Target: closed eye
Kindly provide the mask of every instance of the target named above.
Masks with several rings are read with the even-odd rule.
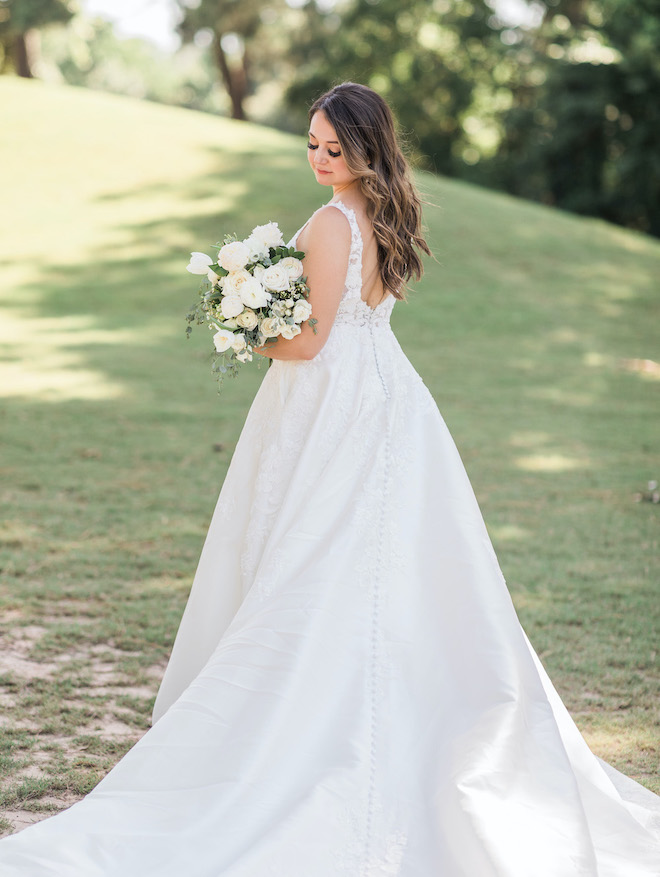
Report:
[[[328,148],[328,155],[334,158],[341,156],[341,151],[334,152]],[[319,144],[313,144],[308,141],[307,148],[311,150],[315,150],[319,148]]]

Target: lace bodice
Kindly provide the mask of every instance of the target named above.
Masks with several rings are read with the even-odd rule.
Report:
[[[362,264],[363,242],[355,212],[341,201],[336,201],[329,205],[337,208],[347,217],[351,230],[351,245],[345,285],[333,326],[352,327],[389,327],[390,318],[396,299],[390,294],[373,309],[362,297]],[[294,245],[304,225],[292,238],[290,245]]]

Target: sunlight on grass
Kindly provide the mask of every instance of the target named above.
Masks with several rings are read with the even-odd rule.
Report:
[[[568,457],[563,454],[540,454],[523,457],[519,457],[514,460],[515,465],[522,470],[533,472],[562,472],[586,468],[590,465],[587,460]]]
[[[0,326],[0,395],[7,398],[28,397],[47,402],[59,402],[69,399],[116,399],[130,392],[126,387],[102,374],[86,367],[87,353],[75,349],[89,345],[119,346],[138,341],[138,333],[128,329],[110,331],[95,328],[95,322],[91,316],[80,315],[64,317],[36,317],[27,319],[6,308]]]

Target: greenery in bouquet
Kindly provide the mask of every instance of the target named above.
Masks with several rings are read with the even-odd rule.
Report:
[[[286,245],[276,222],[255,227],[246,239],[239,241],[235,235],[227,235],[222,244],[214,244],[218,251],[216,260],[202,252],[193,252],[187,269],[191,274],[206,275],[200,287],[198,300],[187,316],[187,336],[192,330],[192,324],[207,324],[213,332],[214,357],[212,368],[220,384],[226,375],[236,375],[241,364],[252,360],[254,348],[267,346],[279,337],[290,339],[301,333],[301,324],[307,321],[315,333],[317,320],[312,317],[308,287],[303,272],[302,260],[304,253]]]

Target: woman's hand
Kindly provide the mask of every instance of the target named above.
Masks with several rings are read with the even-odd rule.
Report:
[[[301,324],[301,333],[289,340],[279,337],[274,341],[269,341],[266,347],[254,348],[255,352],[267,357],[284,360],[309,360],[318,354],[327,341],[344,289],[351,245],[351,230],[347,219],[339,209],[329,204],[314,214],[299,236],[295,246],[306,253],[303,261],[304,271],[310,291],[308,300],[312,308],[312,317],[317,318],[316,334],[306,321]]]

